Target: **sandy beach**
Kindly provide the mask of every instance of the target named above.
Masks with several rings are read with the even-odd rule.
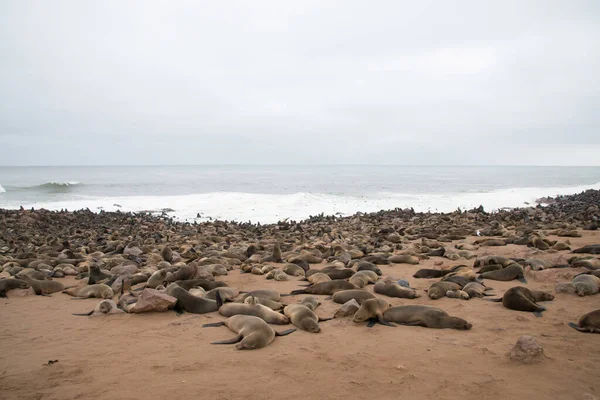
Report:
[[[379,265],[384,276],[407,280],[422,296],[413,300],[384,297],[393,305],[424,304],[437,306],[472,323],[473,329],[466,331],[403,326],[393,327],[353,323],[350,317],[321,322],[321,333],[315,334],[299,330],[285,337],[278,337],[267,347],[251,351],[237,351],[233,345],[211,345],[210,342],[236,336],[226,327],[202,328],[203,324],[225,320],[219,313],[178,315],[174,312],[83,317],[70,315],[92,310],[99,299],[72,300],[67,294],[55,293],[49,297],[10,295],[1,301],[0,399],[66,399],[211,398],[297,399],[310,397],[334,399],[409,397],[423,399],[455,398],[470,399],[532,398],[592,399],[600,396],[598,366],[600,362],[600,335],[580,333],[566,325],[577,321],[579,316],[600,307],[600,295],[581,297],[574,294],[556,294],[554,301],[543,303],[548,310],[538,319],[532,313],[509,310],[500,304],[475,298],[468,301],[446,298],[431,301],[423,290],[439,279],[416,279],[411,276],[421,268],[444,268],[460,264],[473,265],[473,260],[453,261],[439,257],[430,257],[415,265],[397,264]],[[306,283],[296,276],[285,282],[276,282],[259,275],[244,274],[236,268],[217,279],[241,290],[273,289],[285,294]],[[574,255],[567,251],[542,251],[522,245],[509,244],[497,247],[481,247],[473,252],[478,256],[493,255],[550,260],[557,265]],[[554,293],[555,284],[569,281],[585,268],[565,268],[531,271],[526,268],[527,288]],[[538,363],[526,365],[509,359],[507,355],[521,335],[533,335],[543,347],[545,358]],[[581,237],[569,238],[571,248],[600,243],[600,232],[580,230]],[[319,295],[322,304],[315,312],[322,317],[330,317],[341,306]],[[516,281],[505,282],[485,280],[499,297],[508,289],[522,284]],[[444,245],[449,248],[460,242],[472,243],[480,237],[470,236]],[[59,280],[67,286],[85,284],[69,276]],[[283,298],[288,305],[298,302],[304,295]],[[310,265],[311,269],[323,267],[324,263]],[[565,240],[550,234],[548,240]],[[272,326],[278,331],[289,326]],[[59,362],[46,365],[51,359]],[[370,284],[365,290],[374,291]]]

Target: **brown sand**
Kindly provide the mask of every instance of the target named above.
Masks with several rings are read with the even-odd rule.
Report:
[[[75,301],[58,292],[51,297],[33,296],[0,300],[0,399],[164,399],[193,398],[232,399],[238,398],[269,399],[323,398],[334,399],[366,398],[467,399],[582,399],[585,392],[600,398],[600,335],[579,333],[566,325],[584,313],[600,307],[600,295],[581,298],[575,295],[558,294],[553,302],[543,303],[548,309],[540,319],[531,314],[507,310],[500,304],[477,299],[466,301],[444,298],[433,302],[421,291],[422,297],[416,300],[389,299],[392,304],[427,304],[441,307],[451,314],[465,318],[475,326],[470,331],[440,330],[417,327],[388,327],[377,325],[370,330],[363,324],[353,324],[349,318],[321,323],[322,333],[315,334],[299,331],[284,337],[277,337],[269,347],[253,351],[238,351],[232,345],[210,346],[209,342],[235,336],[226,328],[201,328],[202,324],[225,319],[217,314],[176,316],[174,312],[89,318],[72,316],[72,312],[90,311],[100,300],[95,299]],[[509,360],[506,355],[520,336],[533,334],[543,346],[548,358],[539,364],[523,365]],[[231,285],[242,289],[275,288],[284,294],[298,287],[298,281],[276,282],[235,270],[223,279]],[[384,274],[408,280],[417,289],[426,289],[434,280],[413,279],[412,274],[419,268],[432,268],[439,256],[415,265],[382,266]],[[570,257],[568,252],[549,254],[520,246],[511,245],[504,247],[482,247],[476,253],[547,258]],[[528,287],[553,292],[555,284],[575,274],[575,270],[552,270],[528,276]],[[571,239],[573,247],[600,242],[600,232],[584,232],[584,237]],[[329,317],[339,306],[321,296],[323,304],[316,313]],[[520,282],[499,282],[486,280],[498,295]],[[445,266],[463,263],[471,265],[473,260],[452,262],[443,258]],[[288,303],[297,302],[302,296],[285,298]],[[71,278],[64,278],[65,285],[79,283]],[[60,360],[53,365],[43,366],[50,360]],[[273,326],[280,331],[291,326]]]

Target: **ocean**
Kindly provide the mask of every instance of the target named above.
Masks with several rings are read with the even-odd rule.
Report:
[[[487,211],[531,205],[540,197],[577,193],[590,188],[600,189],[600,167],[596,167],[398,166],[109,166],[105,167],[0,167],[0,208],[42,208],[54,210],[66,209],[70,211],[85,208],[95,211],[107,210],[164,212],[180,221],[203,221],[214,219],[271,223],[288,218],[298,220],[319,214],[348,216],[358,212],[370,212],[386,209],[413,207],[416,211],[449,212],[458,208],[469,209],[482,205]]]

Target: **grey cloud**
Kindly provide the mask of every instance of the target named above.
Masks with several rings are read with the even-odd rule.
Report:
[[[595,1],[410,2],[314,1],[292,2],[268,1],[247,2],[147,1],[63,1],[49,2],[13,0],[0,3],[0,165],[92,164],[271,164],[275,163],[366,164],[509,164],[600,165],[600,160],[590,152],[600,148],[600,83],[596,71],[600,70],[600,7]],[[494,150],[507,153],[500,160],[485,156]]]

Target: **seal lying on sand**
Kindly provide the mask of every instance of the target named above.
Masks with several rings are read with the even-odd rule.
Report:
[[[112,300],[102,300],[94,309],[87,313],[74,313],[71,315],[80,316],[94,316],[99,315],[120,314],[124,314],[125,312],[117,307],[116,303]]]
[[[110,286],[103,284],[94,284],[80,287],[72,288],[63,291],[62,293],[68,294],[76,298],[84,299],[85,298],[97,298],[110,299],[114,296],[114,292]]]
[[[275,336],[284,336],[294,332],[297,329],[290,329],[280,332],[276,331],[268,325],[265,321],[258,317],[246,315],[235,315],[222,322],[202,325],[205,327],[210,327],[227,326],[229,329],[238,334],[231,339],[213,342],[210,344],[230,344],[237,343],[236,348],[241,350],[248,349],[256,349],[264,347],[268,345],[274,340]]]
[[[302,330],[307,331],[313,333],[317,333],[321,330],[317,322],[330,320],[331,318],[322,319],[317,316],[310,308],[304,305],[298,304],[289,305],[284,308],[284,313],[289,319],[292,324]]]
[[[535,304],[540,301],[550,301],[554,299],[553,295],[547,292],[531,290],[525,287],[517,286],[506,291],[501,299],[490,299],[490,301],[498,302],[502,302],[505,307],[512,310],[520,311],[533,312],[536,316],[540,317],[542,316],[541,312],[546,310],[545,307]]]
[[[6,293],[10,290],[15,289],[26,289],[30,287],[29,283],[23,280],[17,279],[0,279],[0,297],[7,297]]]
[[[353,322],[358,323],[369,321],[367,327],[372,327],[378,322],[383,325],[390,326],[396,326],[384,320],[383,313],[392,306],[386,301],[382,299],[375,298],[364,301],[360,307],[355,313],[353,318]]]
[[[392,322],[409,326],[420,326],[439,329],[448,328],[462,330],[468,330],[472,328],[472,324],[469,323],[462,318],[450,316],[443,310],[436,307],[421,305],[406,305],[404,306],[397,306],[389,308],[384,312],[383,317],[386,322]]]
[[[353,289],[359,289],[351,283],[344,280],[331,280],[333,281],[324,282],[308,286],[304,289],[295,290],[290,293],[290,295],[304,294],[325,295],[332,295],[339,291]]]
[[[578,324],[570,323],[568,325],[573,328],[581,332],[600,333],[600,309],[597,309],[581,316],[578,322]]]

